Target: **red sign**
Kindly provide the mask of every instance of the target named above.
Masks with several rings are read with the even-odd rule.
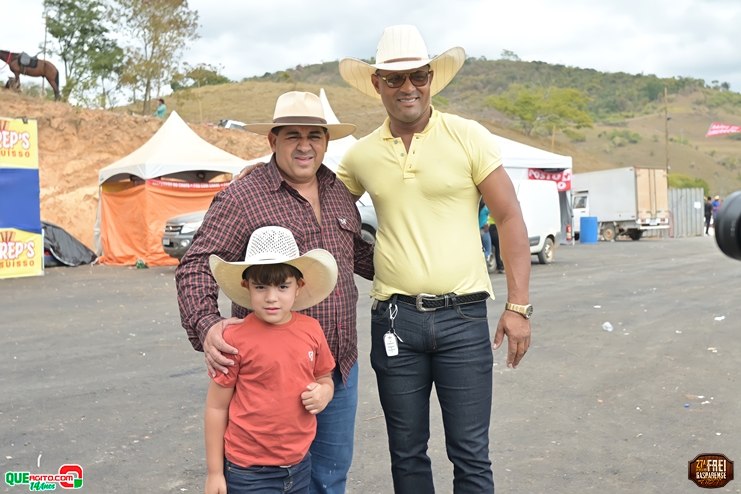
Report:
[[[556,182],[558,191],[561,192],[571,190],[571,177],[572,173],[570,169],[566,169],[555,172],[549,172],[539,169],[528,169],[528,179],[533,180],[547,180]]]
[[[712,123],[705,137],[709,137],[734,133],[741,133],[741,126],[734,126],[726,124]]]

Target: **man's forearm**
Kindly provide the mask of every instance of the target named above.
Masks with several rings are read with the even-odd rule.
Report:
[[[497,224],[503,261],[505,265],[508,291],[508,302],[523,305],[530,303],[529,296],[529,285],[531,262],[530,247],[526,227],[521,216],[513,216]]]
[[[178,301],[182,324],[194,349],[198,351],[204,350],[202,344],[209,329],[222,319],[218,306],[218,287],[208,271],[207,261],[196,256],[190,257],[186,256],[176,272],[176,282],[178,293]]]

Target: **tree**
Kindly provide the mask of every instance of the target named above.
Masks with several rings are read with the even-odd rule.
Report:
[[[106,49],[96,54],[92,61],[91,72],[95,79],[100,81],[100,92],[96,94],[99,106],[105,108],[109,108],[115,105],[115,102],[111,96],[112,91],[119,89],[122,83],[121,78],[125,68],[124,61],[124,53],[123,49],[114,44],[114,46],[107,46]],[[106,86],[107,80],[111,83],[108,88]]]
[[[192,66],[184,63],[184,73],[174,73],[170,85],[174,92],[185,89],[201,87],[209,85],[218,85],[232,82],[229,78],[220,74],[220,67],[216,67],[206,63],[202,63]]]
[[[68,101],[71,95],[80,98],[83,92],[91,87],[97,79],[96,66],[103,59],[115,58],[120,51],[115,41],[108,37],[109,29],[105,26],[106,6],[99,0],[44,0],[44,10],[47,17],[48,32],[54,39],[50,53],[58,55],[62,60],[64,65],[66,80],[61,92],[64,101]]]
[[[144,92],[143,113],[149,114],[152,90],[156,89],[157,97],[163,81],[168,79],[175,73],[181,54],[188,41],[197,39],[198,13],[188,8],[187,0],[116,0],[112,15],[118,20],[122,33],[133,43],[126,48],[127,68],[123,75],[124,80],[135,92],[138,87]]]
[[[587,103],[590,99],[576,89],[551,87],[547,91],[541,87],[532,88],[514,83],[509,90],[498,96],[489,96],[486,100],[486,104],[517,120],[522,127],[526,135],[530,135],[535,128],[541,127],[550,132],[561,131],[570,128],[592,127],[593,122],[587,111]]]
[[[512,51],[504,49],[500,55],[500,59],[504,60],[521,61],[520,57],[515,53]]]

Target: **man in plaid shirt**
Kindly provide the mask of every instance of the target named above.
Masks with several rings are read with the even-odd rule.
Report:
[[[193,242],[176,271],[179,304],[182,323],[195,350],[204,351],[209,372],[228,372],[233,361],[223,356],[237,352],[222,339],[223,327],[244,317],[249,311],[232,303],[232,319],[223,319],[218,310],[218,287],[209,269],[209,256],[214,254],[229,262],[243,260],[250,235],[256,229],[266,226],[282,226],[292,231],[301,253],[317,248],[327,249],[338,260],[338,281],[334,291],[324,302],[301,312],[319,321],[337,365],[333,374],[336,394],[325,410],[317,416],[317,434],[310,450],[312,457],[312,477],[311,492],[343,493],[352,458],[358,382],[356,312],[358,293],[353,277],[353,272],[367,279],[373,279],[373,246],[361,238],[360,217],[353,198],[343,183],[322,164],[328,141],[351,135],[356,126],[348,124],[327,124],[319,98],[311,93],[289,92],[278,98],[273,123],[246,125],[246,129],[267,136],[274,154],[269,164],[257,168],[246,178],[235,182],[215,197]]]

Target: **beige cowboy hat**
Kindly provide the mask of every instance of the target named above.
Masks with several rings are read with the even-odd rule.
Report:
[[[301,256],[291,231],[275,225],[256,229],[250,236],[244,262],[227,262],[215,255],[211,255],[209,260],[210,268],[220,288],[235,303],[248,309],[252,309],[249,293],[242,285],[242,274],[249,266],[284,263],[294,266],[302,273],[305,284],[301,289],[292,308],[296,311],[304,310],[317,304],[328,297],[334,289],[337,281],[338,273],[337,263],[331,253],[323,249],[314,249]]]
[[[328,124],[324,114],[322,103],[319,97],[312,93],[292,91],[282,94],[277,100],[272,123],[263,123],[249,124],[242,126],[245,130],[262,135],[268,135],[273,128],[285,126],[313,126],[327,128],[331,141],[349,136],[356,130],[356,126],[351,124]]]
[[[344,58],[339,65],[340,74],[348,84],[362,93],[380,100],[380,96],[376,91],[371,80],[371,75],[378,70],[401,71],[408,71],[429,65],[434,74],[430,89],[431,95],[437,94],[451,81],[465,62],[465,50],[460,47],[454,47],[430,60],[425,43],[416,27],[412,25],[399,25],[386,28],[378,45],[374,64],[370,64],[354,58]]]

